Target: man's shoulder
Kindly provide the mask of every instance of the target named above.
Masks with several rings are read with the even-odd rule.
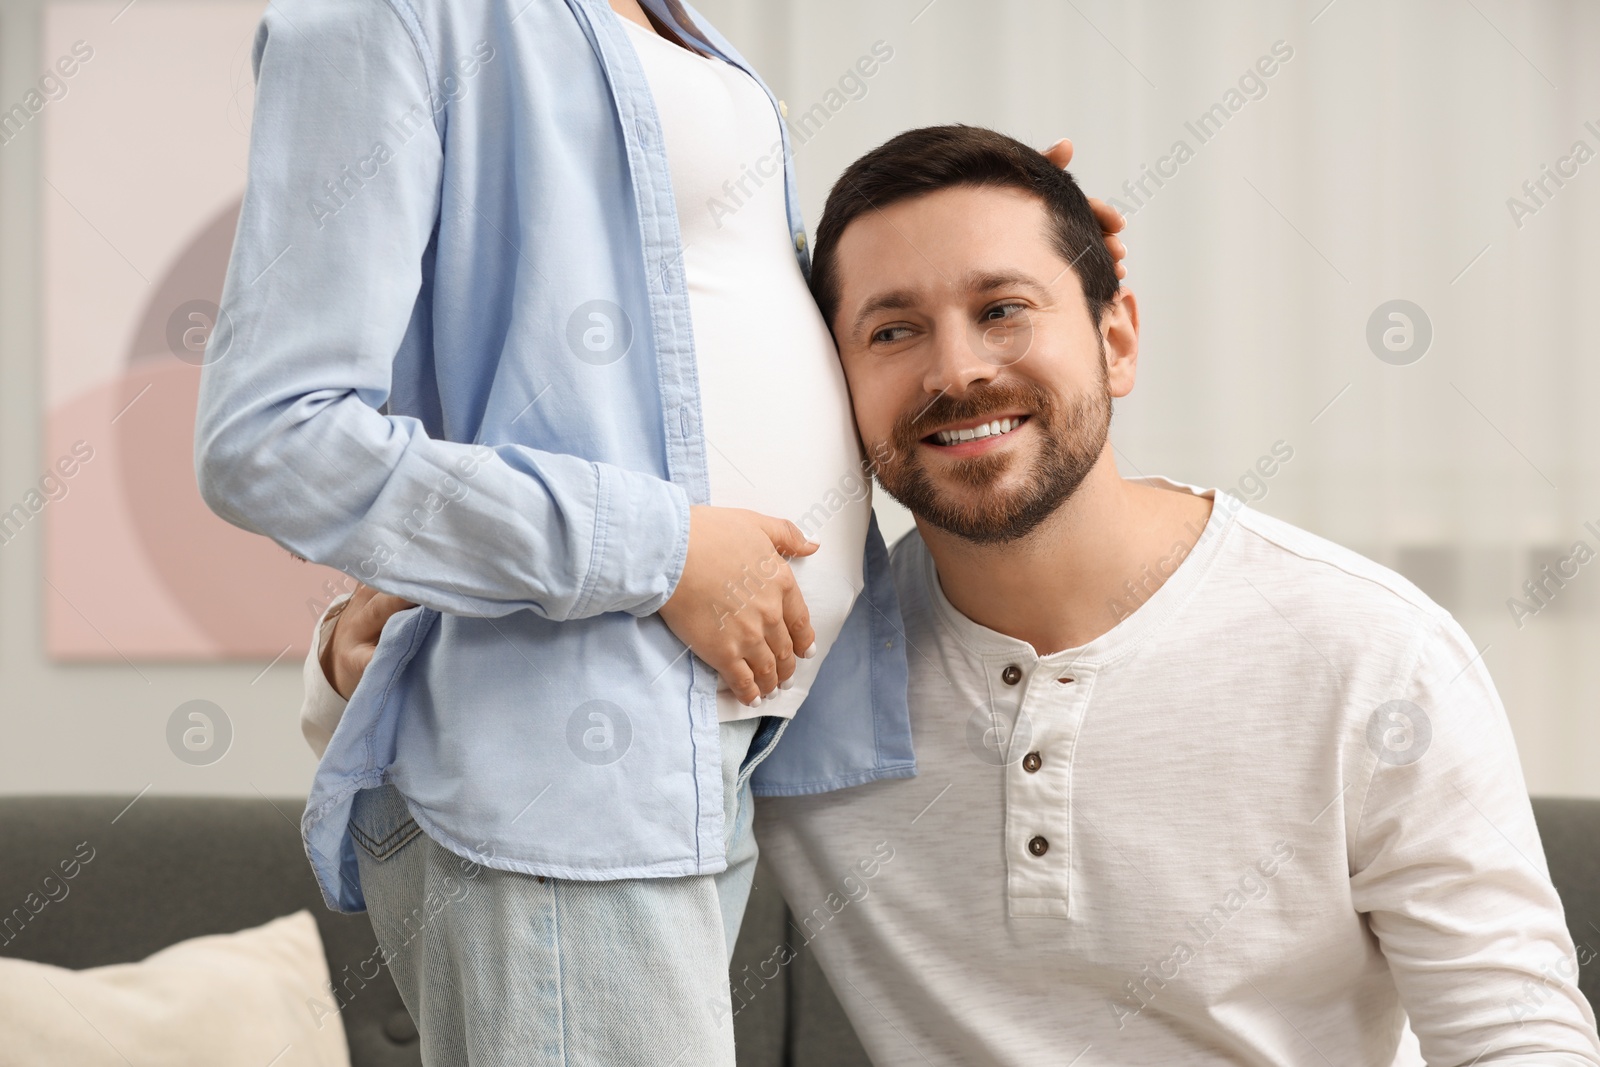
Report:
[[[1295,525],[1245,506],[1239,508],[1194,608],[1184,617],[1207,650],[1219,646],[1239,650],[1239,668],[1257,676],[1265,669],[1283,679],[1318,680],[1306,690],[1307,707],[1321,706],[1363,729],[1371,709],[1399,695],[1414,694],[1419,678],[1454,677],[1479,657],[1475,643],[1451,614],[1405,577],[1377,561]]]
[[[1321,630],[1338,629],[1360,644],[1370,640],[1377,630],[1387,631],[1390,637],[1432,631],[1451,618],[1448,612],[1403,575],[1353,550],[1290,523],[1245,506],[1238,509],[1229,569],[1249,580],[1278,613]]]

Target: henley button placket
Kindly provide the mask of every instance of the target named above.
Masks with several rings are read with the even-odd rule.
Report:
[[[1007,881],[1008,909],[1011,915],[1068,918],[1072,859],[1072,794],[1073,756],[1092,687],[1093,668],[1066,671],[1043,662],[1037,671],[1020,663],[1001,664],[997,677],[1006,686],[1018,686],[1018,720],[1031,724],[1026,753],[1005,767],[1005,838],[1009,856]]]

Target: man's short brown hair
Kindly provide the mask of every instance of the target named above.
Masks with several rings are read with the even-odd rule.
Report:
[[[1006,135],[982,127],[949,125],[914,129],[898,135],[854,161],[831,188],[818,228],[810,280],[811,290],[830,327],[840,299],[836,251],[841,234],[859,215],[944,188],[964,186],[1015,188],[1041,198],[1051,221],[1050,236],[1059,255],[1077,274],[1095,324],[1120,288],[1113,258],[1104,245],[1101,227],[1076,181],[1034,149]]]

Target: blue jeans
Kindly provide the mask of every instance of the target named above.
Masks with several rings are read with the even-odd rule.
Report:
[[[438,845],[419,828],[393,784],[364,789],[355,798],[349,826],[368,910],[383,956],[419,1031],[424,1065],[504,1065],[734,1067],[734,1047],[727,969],[750,890],[756,857],[749,775],[780,737],[788,720],[763,717],[721,724],[727,870],[710,876],[588,882],[540,877],[483,867]]]

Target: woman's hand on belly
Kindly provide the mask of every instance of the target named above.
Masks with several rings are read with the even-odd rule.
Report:
[[[691,508],[690,538],[685,566],[672,596],[658,612],[675,635],[720,675],[738,700],[752,707],[794,673],[796,649],[808,655],[815,641],[809,614],[786,557],[811,555],[818,549],[793,522],[742,509],[697,505]]]

